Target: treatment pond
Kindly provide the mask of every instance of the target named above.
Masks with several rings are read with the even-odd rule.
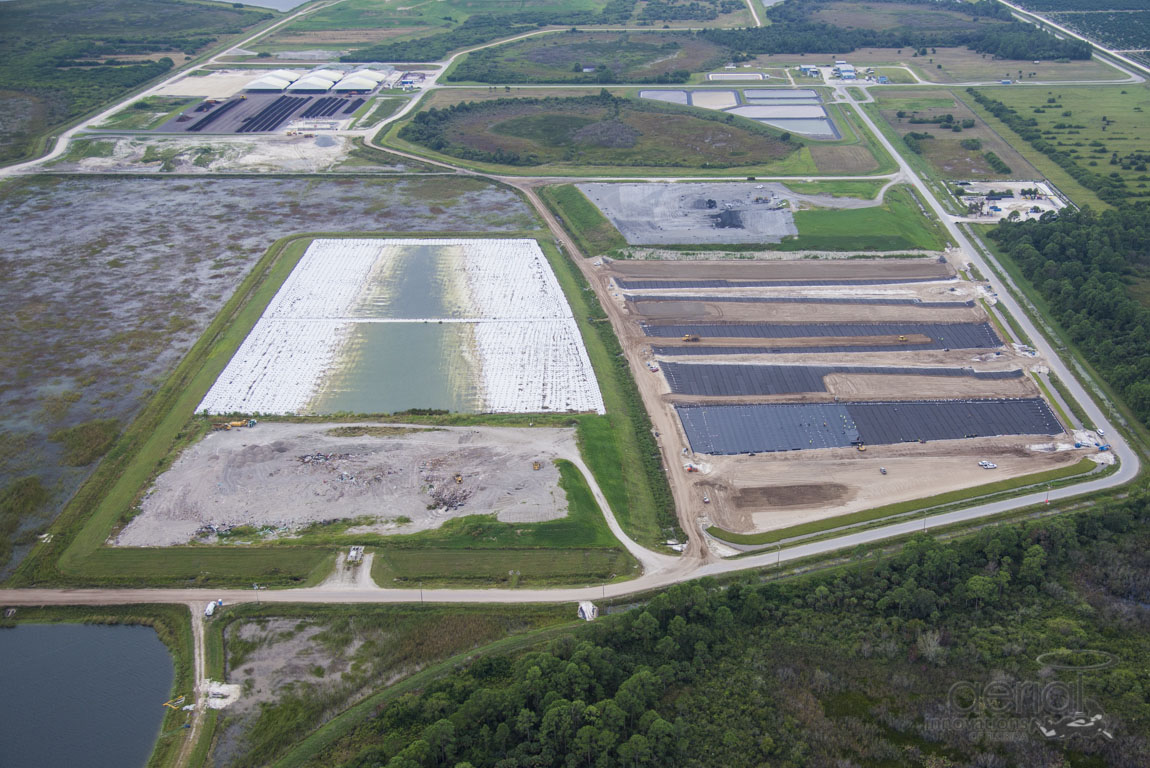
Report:
[[[173,679],[173,663],[163,643],[150,627],[61,624],[27,624],[0,630],[0,764],[8,766],[82,765],[88,768],[126,768],[145,765],[157,739]]]

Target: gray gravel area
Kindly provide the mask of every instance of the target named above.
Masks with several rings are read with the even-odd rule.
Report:
[[[799,205],[841,209],[871,207],[881,204],[879,200],[797,194],[778,183],[727,182],[723,183],[584,183],[577,186],[619,230],[628,243],[634,245],[779,243],[784,237],[798,234],[792,211]]]
[[[166,546],[186,543],[194,539],[212,542],[237,525],[267,530],[267,535],[288,535],[312,523],[355,519],[354,533],[409,533],[438,527],[447,519],[475,514],[495,514],[500,521],[520,523],[559,519],[567,514],[566,494],[558,486],[559,474],[553,459],[576,455],[573,430],[504,428],[457,428],[417,429],[398,435],[333,436],[333,424],[263,423],[254,428],[212,433],[186,451],[150,488],[137,515],[118,536],[116,543],[123,546]]]

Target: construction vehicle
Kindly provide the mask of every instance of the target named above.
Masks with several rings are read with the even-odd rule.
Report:
[[[903,342],[909,341],[906,335],[899,335],[898,337],[898,341]]]
[[[254,419],[248,419],[229,422],[217,423],[213,425],[213,430],[230,430],[234,428],[244,428],[242,427],[253,428],[258,422]]]
[[[687,334],[682,337],[682,342],[700,342],[700,337],[696,335]]]
[[[462,474],[456,474],[455,473],[454,478],[456,484],[461,484],[463,480],[463,478]]]
[[[857,445],[857,450],[860,452],[864,452],[867,450],[865,445],[861,444]]]
[[[541,462],[536,460],[532,462],[532,468],[534,471],[538,471],[542,469],[542,464]]]

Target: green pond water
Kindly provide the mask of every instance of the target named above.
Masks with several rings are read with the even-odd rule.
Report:
[[[472,325],[465,323],[361,323],[356,325],[345,347],[343,366],[330,376],[311,407],[312,412],[323,414],[345,411],[359,413],[388,413],[415,408],[443,409],[458,412],[477,412],[483,407],[479,388],[480,372],[478,362],[472,354]]]
[[[465,318],[473,315],[467,299],[467,289],[463,269],[463,249],[458,246],[425,245],[421,246],[404,246],[396,257],[381,260],[360,302],[352,311],[352,317],[402,319]]]

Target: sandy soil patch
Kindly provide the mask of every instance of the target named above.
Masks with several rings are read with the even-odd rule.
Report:
[[[85,157],[72,162],[65,159],[54,166],[57,170],[88,173],[141,172],[194,174],[237,172],[270,172],[317,173],[337,170],[348,160],[352,146],[351,139],[339,136],[314,137],[269,135],[258,140],[224,137],[174,138],[152,138],[132,137],[99,139],[115,144],[109,157]],[[393,172],[403,170],[403,165],[377,167],[380,172]],[[372,170],[372,166],[357,165],[355,171]]]
[[[1031,378],[1027,376],[1002,379],[983,379],[970,377],[875,375],[831,374],[823,378],[830,393],[841,398],[854,400],[871,399],[958,399],[972,397],[1029,397],[1040,396],[1039,390]]]
[[[572,430],[495,428],[445,428],[390,435],[335,436],[329,431],[340,425],[262,423],[255,428],[212,433],[190,448],[150,488],[137,515],[115,539],[120,546],[170,546],[201,538],[216,540],[215,532],[242,526],[271,529],[274,535],[285,535],[316,522],[354,519],[361,522],[352,532],[407,533],[438,527],[445,519],[473,514],[493,514],[505,522],[535,522],[565,517],[568,505],[552,460],[577,456]]]
[[[1049,452],[1031,450],[1026,445],[1034,439],[1014,437],[971,441],[942,441],[925,445],[871,446],[864,455],[848,448],[804,452],[804,462],[782,454],[730,457],[708,457],[715,480],[703,478],[699,481],[712,500],[707,511],[714,523],[733,532],[767,531],[811,521],[1053,469],[1077,463],[1088,452],[1084,449]],[[986,459],[998,464],[998,469],[986,470],[978,466],[978,461]],[[880,467],[887,468],[887,475],[881,474]]]
[[[196,76],[186,75],[166,84],[155,91],[153,95],[170,96],[181,96],[211,98],[227,98],[241,91],[246,85],[259,77],[260,72],[252,70],[219,70],[205,76]]]
[[[788,303],[754,303],[687,301],[628,301],[628,310],[646,320],[688,320],[698,322],[795,322],[796,305]],[[931,322],[985,322],[985,313],[978,307],[967,307],[957,302],[954,307],[936,307],[912,305],[806,304],[801,304],[803,321],[817,323],[859,322],[861,318],[868,322],[912,321]]]
[[[669,280],[682,279],[777,280],[859,280],[949,278],[955,274],[953,267],[936,259],[920,259],[825,261],[817,260],[789,261],[708,261],[674,262],[615,260],[604,259],[604,263],[609,265],[610,273],[621,277]]]

